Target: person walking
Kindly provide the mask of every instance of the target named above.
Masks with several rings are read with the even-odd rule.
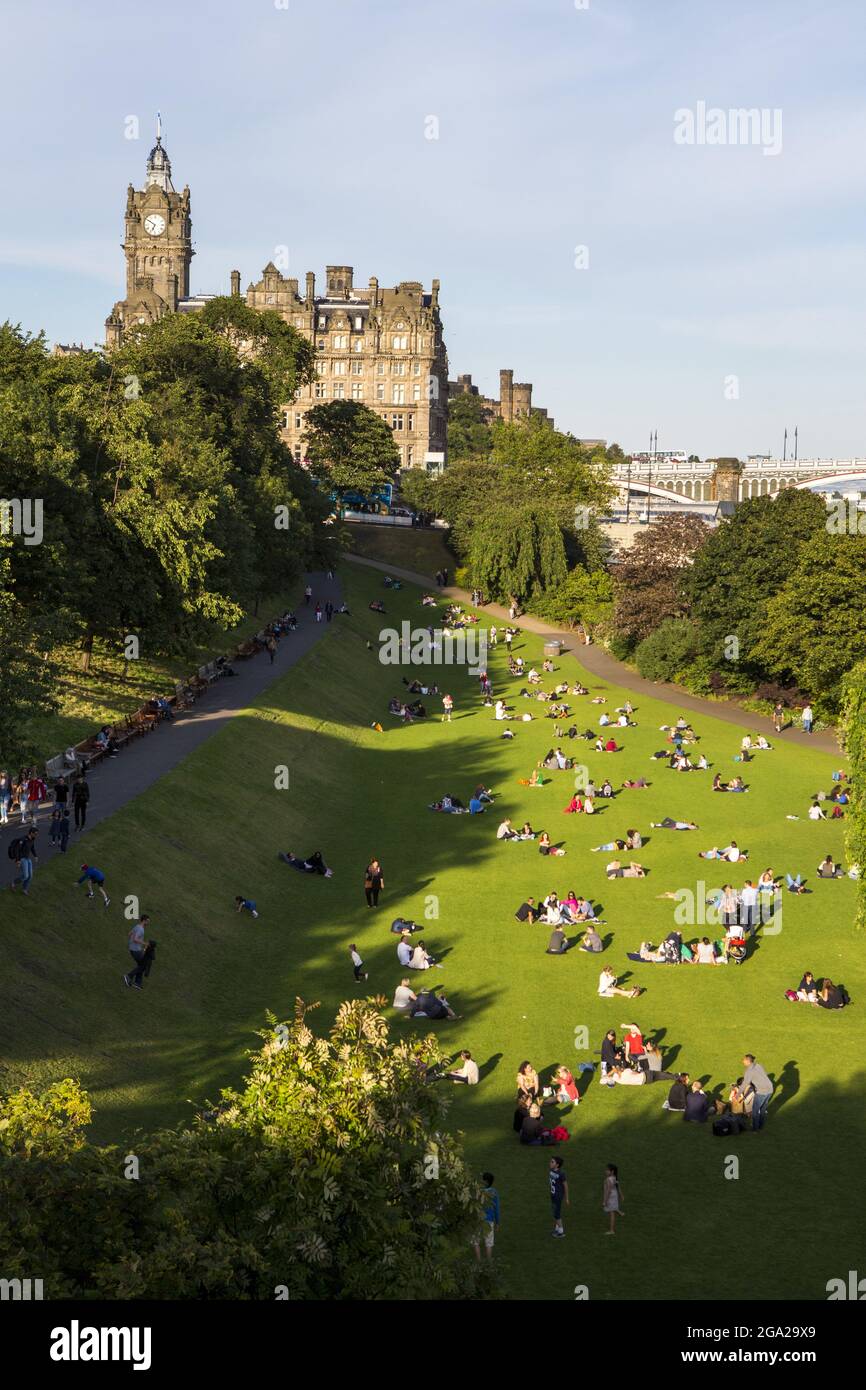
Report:
[[[65,777],[62,773],[56,783],[54,789],[54,805],[63,808],[67,806],[70,788]]]
[[[124,983],[127,987],[142,988],[142,977],[144,972],[146,945],[145,936],[150,924],[150,918],[148,914],[142,914],[138,920],[133,924],[128,934],[128,949],[134,963],[135,968],[123,976]]]
[[[500,1224],[501,1205],[498,1192],[494,1185],[494,1175],[489,1172],[484,1172],[481,1177],[484,1184],[482,1196],[485,1203],[484,1218],[485,1230],[473,1239],[472,1243],[477,1261],[481,1259],[480,1246],[483,1238],[487,1258],[492,1260],[496,1234]]]
[[[777,701],[773,710],[773,719],[774,729],[776,734],[781,734],[784,720],[784,710],[781,701]]]
[[[60,821],[59,836],[59,848],[62,853],[66,853],[71,829],[71,824],[69,808],[66,804],[62,809]]]
[[[562,1219],[562,1204],[569,1205],[568,1186],[563,1167],[563,1159],[558,1156],[551,1156],[549,1163],[549,1187],[553,1220],[553,1236],[557,1238],[564,1238],[565,1234]]]
[[[621,1207],[622,1194],[618,1178],[618,1166],[613,1164],[607,1164],[603,1188],[603,1210],[609,1214],[610,1223],[608,1231],[604,1234],[615,1235],[616,1216],[624,1214]]]
[[[317,623],[321,623],[323,614],[321,604],[317,602],[315,608],[315,619]]]
[[[86,881],[88,886],[87,898],[94,898],[94,886],[98,887],[106,908],[110,905],[110,901],[105,888],[105,875],[97,867],[81,864],[81,876],[77,881],[76,886]]]
[[[273,635],[270,635],[267,640],[266,644],[266,648],[268,652],[271,666],[274,664],[277,647],[276,641]]]
[[[17,837],[9,846],[9,855],[18,866],[18,872],[10,887],[14,892],[19,882],[22,884],[22,892],[24,896],[28,896],[34,872],[34,860],[38,859],[36,848],[36,841],[37,831],[35,826],[31,826],[26,835]]]
[[[8,815],[12,797],[12,782],[9,774],[5,771],[0,771],[0,825],[4,826],[8,824]]]
[[[449,694],[444,694],[442,698],[443,712],[443,722],[451,722],[454,702],[453,697]]]
[[[813,724],[813,712],[811,704],[807,703],[802,712],[802,726],[804,731],[811,736]]]
[[[448,569],[443,567],[442,576],[443,587],[446,587],[448,583]]]
[[[363,971],[364,962],[354,942],[350,946],[350,955],[353,967],[354,978],[357,983],[368,980],[368,973]]]
[[[774,1091],[773,1084],[764,1068],[756,1062],[754,1055],[746,1054],[743,1059],[744,1072],[741,1089],[745,1098],[753,1093],[752,1116],[752,1131],[760,1131],[764,1126],[770,1099]]]
[[[72,787],[72,801],[74,816],[74,826],[76,830],[83,830],[86,824],[87,812],[90,796],[90,788],[83,771]]]
[[[374,858],[368,865],[365,871],[364,889],[368,907],[373,908],[378,906],[379,893],[384,887],[383,871],[378,860]]]
[[[29,780],[27,790],[27,798],[32,822],[35,824],[40,805],[47,799],[48,793],[47,787],[43,779],[39,774],[34,772]]]
[[[331,622],[334,610],[334,606],[330,600],[327,600],[325,606],[325,612],[326,620],[329,624]]]
[[[312,597],[312,589],[309,584],[305,587],[304,594],[304,601],[306,606],[308,606]]]

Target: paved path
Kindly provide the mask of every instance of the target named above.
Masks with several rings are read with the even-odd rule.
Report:
[[[646,697],[665,700],[681,708],[749,729],[755,733],[763,732],[770,738],[776,737],[771,717],[753,714],[735,701],[710,701],[694,695],[671,683],[656,683],[646,679],[598,646],[581,644],[575,632],[561,631],[527,614],[511,624],[545,637],[559,639],[588,672],[622,688]],[[354,555],[347,555],[353,563],[378,569],[398,578],[471,605],[471,594],[453,585],[439,591],[433,577]],[[838,753],[839,747],[836,731],[832,729],[820,730],[808,736],[800,727],[784,729],[783,740]],[[508,611],[500,605],[489,603],[484,606],[484,612],[497,622],[510,623]]]
[[[281,639],[272,665],[267,651],[232,663],[237,676],[220,679],[198,698],[193,708],[157,725],[156,731],[133,740],[116,758],[104,758],[88,775],[91,792],[85,831],[71,833],[66,854],[86,858],[87,831],[140,795],[226,724],[239,712],[249,707],[266,688],[302,658],[329,628],[324,616],[320,624],[315,621],[313,604],[331,599],[336,605],[343,600],[338,579],[329,580],[323,572],[304,576],[314,592],[309,608],[301,599],[297,607],[298,628]],[[60,851],[48,841],[49,806],[40,811],[36,880],[41,866]],[[16,812],[3,832],[0,848],[4,860],[9,839],[20,832],[20,818]],[[3,876],[9,881],[14,875],[14,865],[7,860],[3,865]],[[262,618],[263,625],[276,615],[266,612]],[[332,622],[343,621],[336,614]]]

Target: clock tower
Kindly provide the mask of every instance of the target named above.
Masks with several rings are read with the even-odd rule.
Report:
[[[147,158],[145,187],[141,190],[128,187],[123,248],[126,260],[126,298],[116,303],[106,323],[106,346],[111,347],[119,344],[126,329],[133,325],[152,323],[167,313],[177,312],[180,301],[189,298],[189,268],[192,255],[189,187],[177,194],[172,184],[170,159],[162,144],[161,126],[158,118],[156,143]]]

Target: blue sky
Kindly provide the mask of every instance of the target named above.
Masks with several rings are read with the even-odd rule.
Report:
[[[511,366],[563,428],[642,449],[656,427],[660,446],[706,455],[780,451],[783,430],[799,425],[801,457],[866,455],[864,371],[866,124],[866,6],[857,0],[594,0],[579,10],[573,0],[320,0],[174,0],[59,3],[5,0],[1,92],[4,212],[0,236],[0,314],[59,341],[101,341],[105,316],[123,292],[122,223],[127,182],[140,186],[158,108],[177,186],[191,186],[194,235],[193,291],[225,292],[233,266],[247,285],[282,244],[288,246],[290,275],[351,262],[358,282],[439,278],[451,374],[471,372],[484,391],[496,394],[499,367]],[[781,110],[782,149],[769,156],[759,144],[676,144],[675,112],[709,107]],[[123,136],[128,115],[141,119],[140,140]],[[587,247],[589,265],[576,269],[575,247]]]

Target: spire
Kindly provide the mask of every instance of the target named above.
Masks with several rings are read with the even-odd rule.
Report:
[[[146,183],[148,187],[155,185],[167,192],[174,192],[171,180],[171,164],[167,153],[162,146],[162,139],[161,114],[157,112],[157,126],[156,143],[149,153],[146,167],[147,173]]]

